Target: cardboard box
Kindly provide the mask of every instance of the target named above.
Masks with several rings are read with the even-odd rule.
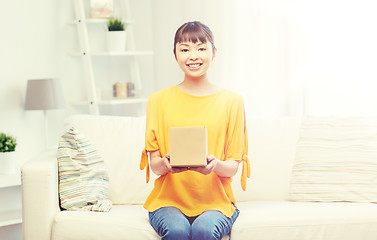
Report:
[[[207,136],[207,129],[204,125],[199,127],[170,127],[170,164],[175,167],[183,167],[206,166],[207,164],[208,149]]]

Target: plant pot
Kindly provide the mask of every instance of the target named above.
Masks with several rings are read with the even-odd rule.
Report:
[[[16,156],[15,151],[11,151],[13,152],[0,152],[0,174],[10,175],[16,173]]]
[[[109,52],[121,52],[125,51],[126,43],[126,32],[124,31],[108,31],[107,34],[107,48]]]

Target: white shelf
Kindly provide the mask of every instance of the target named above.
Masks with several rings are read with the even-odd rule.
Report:
[[[153,55],[153,52],[151,51],[127,51],[123,52],[94,52],[93,51],[92,56],[142,56]]]
[[[10,211],[0,212],[0,227],[2,227],[11,225],[18,224],[22,223],[22,211],[20,210],[14,210]]]
[[[110,52],[106,51],[106,48],[91,48],[90,33],[93,33],[102,37],[107,30],[107,24],[110,19],[87,18],[86,7],[88,7],[87,1],[83,0],[74,0],[75,19],[68,22],[68,24],[76,27],[78,31],[79,44],[80,48],[70,55],[82,58],[83,62],[84,79],[87,87],[87,98],[89,100],[77,102],[71,104],[78,106],[87,105],[91,114],[99,115],[100,113],[99,106],[119,104],[129,104],[144,103],[148,100],[139,98],[123,99],[107,99],[103,98],[99,101],[93,101],[93,99],[98,99],[96,89],[97,89],[94,75],[95,64],[92,57],[107,57],[109,58],[118,57],[122,60],[122,57],[128,57],[127,65],[129,66],[130,77],[129,81],[133,83],[137,91],[142,90],[142,84],[139,63],[139,57],[149,56],[153,56],[153,51],[138,51],[135,42],[135,37],[133,29],[135,21],[132,17],[131,11],[131,7],[128,0],[124,0],[120,1],[120,8],[119,15],[127,26],[125,28],[127,35],[127,46],[126,51],[118,52]],[[103,33],[94,30],[102,30],[98,28],[103,28]],[[109,66],[103,66],[104,68]]]
[[[82,20],[74,20],[68,21],[68,24],[73,24],[71,25],[77,24],[81,21],[85,23],[92,24],[107,24],[107,23],[109,19],[100,19],[90,18],[88,19]],[[135,20],[128,20],[123,22],[126,24],[131,24],[135,23]]]
[[[128,98],[124,99],[106,99],[99,101],[98,100],[98,105],[109,105],[126,104],[132,104],[141,103],[145,103],[149,100],[146,98]],[[82,101],[73,103],[75,105],[87,105],[90,103],[87,101]]]
[[[153,52],[151,51],[126,51],[122,52],[93,52],[92,51],[91,56],[144,56],[153,55]],[[71,53],[72,56],[81,56],[84,54],[82,53]]]
[[[21,178],[20,174],[8,175],[4,175],[0,174],[0,188],[10,187],[15,186],[20,186],[21,184]]]

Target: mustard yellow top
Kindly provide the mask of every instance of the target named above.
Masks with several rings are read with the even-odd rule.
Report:
[[[246,177],[250,177],[250,166],[247,154],[247,133],[244,114],[243,100],[241,96],[229,90],[223,90],[207,96],[194,96],[182,91],[177,85],[163,90],[151,95],[148,100],[147,111],[145,148],[142,154],[140,169],[147,169],[147,183],[149,179],[149,165],[147,152],[159,150],[163,157],[169,152],[169,127],[207,126],[208,135],[208,155],[213,154],[218,160],[236,160],[243,161],[242,186],[245,191],[246,185]],[[171,206],[178,208],[187,216],[196,216],[207,210],[218,210],[228,217],[232,215],[235,209],[232,203],[236,203],[231,186],[232,178],[219,176],[213,172],[207,176],[192,170],[174,174],[168,173],[155,180],[154,188],[143,206],[149,211],[152,212],[162,207]]]

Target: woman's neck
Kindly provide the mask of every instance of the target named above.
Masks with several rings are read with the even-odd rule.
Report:
[[[212,94],[217,92],[221,90],[220,88],[214,85],[209,81],[207,77],[198,79],[194,79],[185,77],[184,81],[177,85],[179,88],[185,92],[195,96],[204,96]]]

